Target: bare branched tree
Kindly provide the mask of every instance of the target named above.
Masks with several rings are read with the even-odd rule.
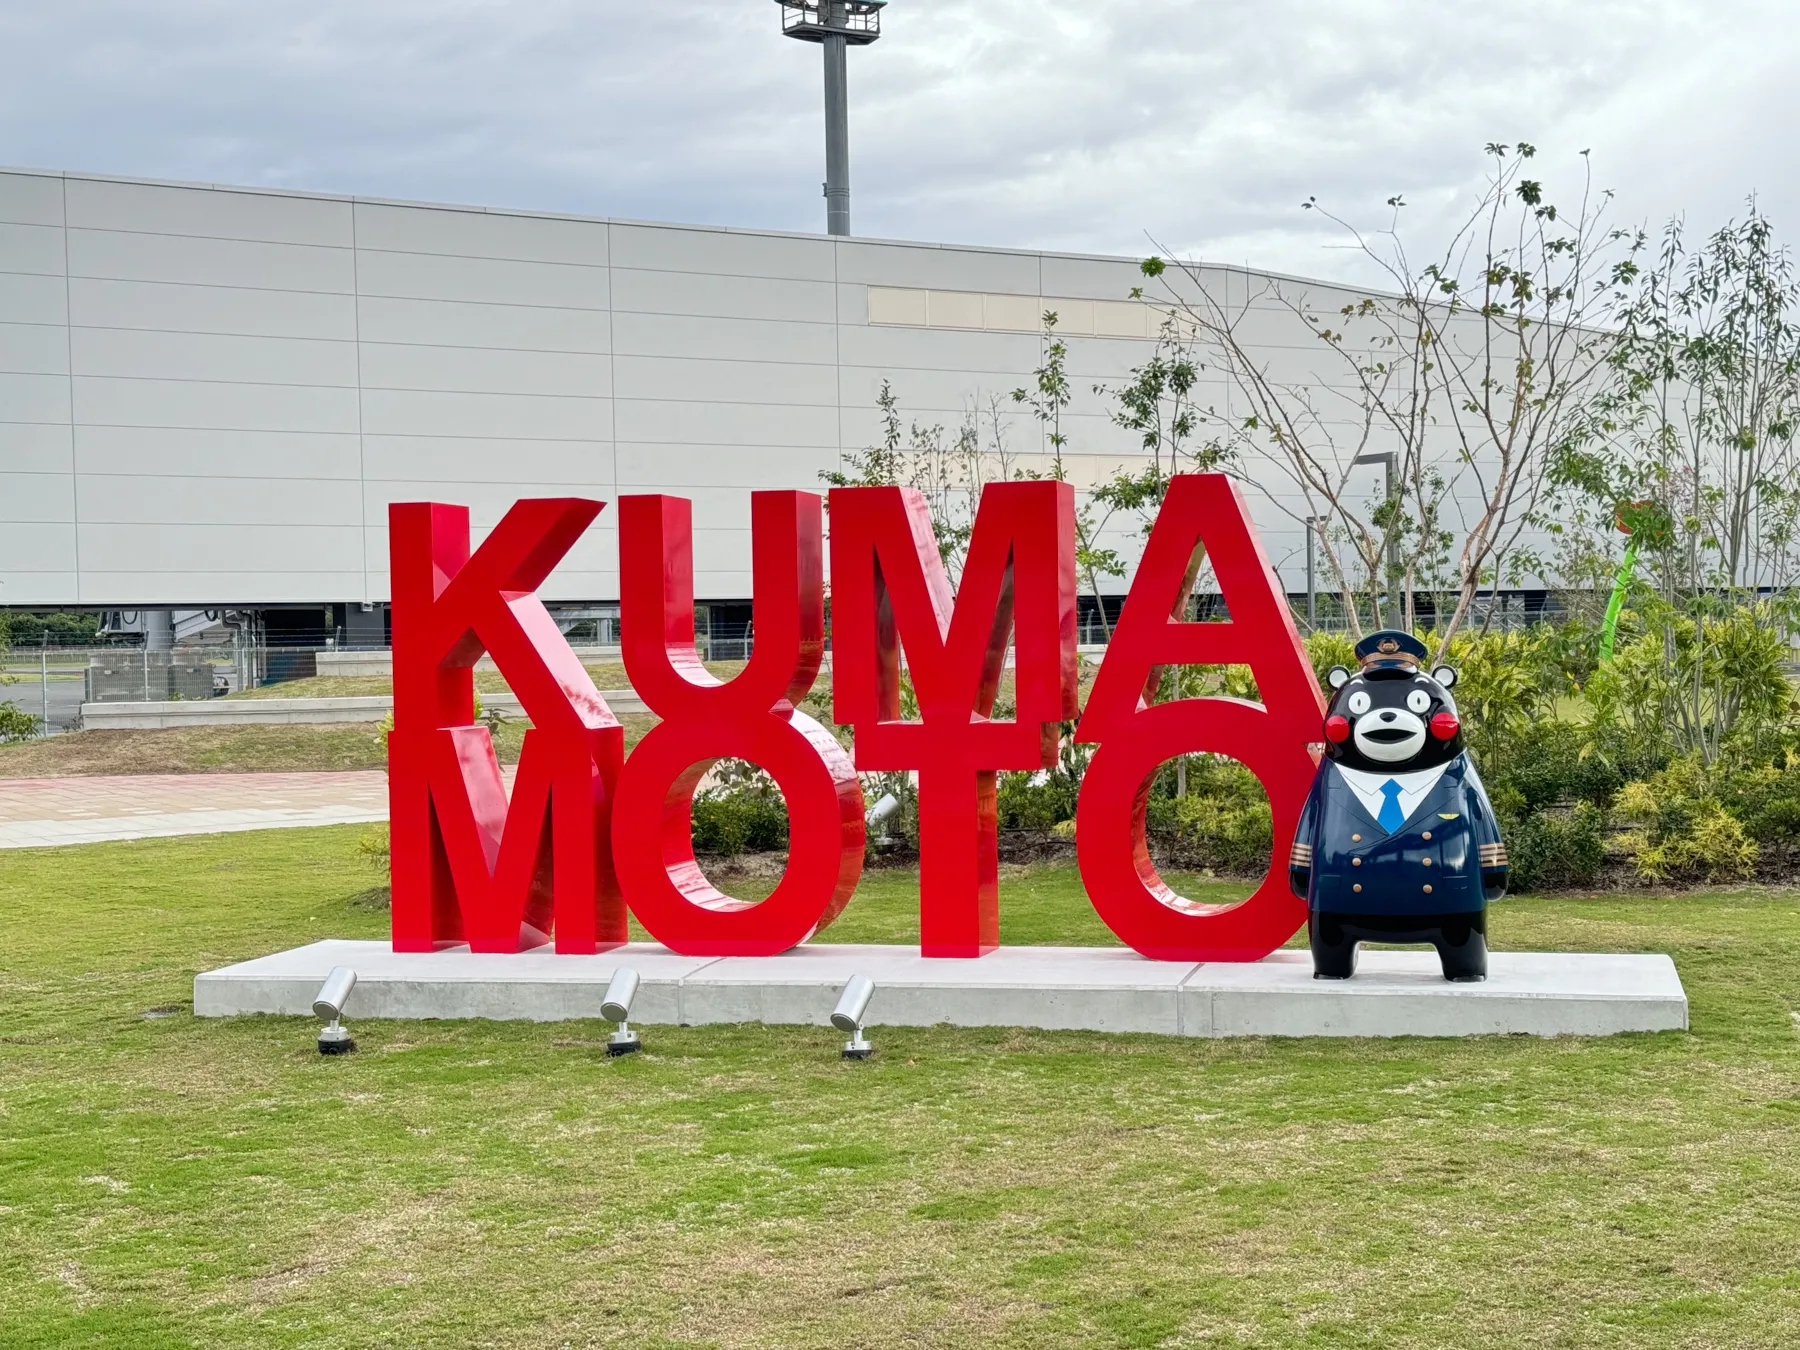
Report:
[[[1526,176],[1533,146],[1489,144],[1490,170],[1480,197],[1446,244],[1420,261],[1399,231],[1405,200],[1392,196],[1387,228],[1367,234],[1310,199],[1305,205],[1338,225],[1391,289],[1321,306],[1318,287],[1268,277],[1247,285],[1241,299],[1222,297],[1197,265],[1151,258],[1143,271],[1164,280],[1166,304],[1192,328],[1203,361],[1227,386],[1228,406],[1206,408],[1207,451],[1306,528],[1314,530],[1354,634],[1363,622],[1416,624],[1428,598],[1441,651],[1468,620],[1482,591],[1533,574],[1543,565],[1534,541],[1552,452],[1578,420],[1620,342],[1617,315],[1635,276],[1643,236],[1605,223],[1610,194],[1593,190],[1584,151],[1582,189],[1572,214],[1548,200],[1542,182]],[[1300,373],[1277,370],[1283,326],[1324,358]]]

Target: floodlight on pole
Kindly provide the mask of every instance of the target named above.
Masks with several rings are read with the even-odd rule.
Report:
[[[849,236],[849,155],[847,113],[847,46],[865,46],[880,38],[880,12],[887,0],[777,0],[782,10],[782,30],[787,36],[820,44],[823,50],[825,111],[827,233]]]
[[[834,1028],[851,1036],[842,1049],[841,1057],[847,1059],[866,1059],[872,1054],[873,1048],[864,1035],[864,1020],[867,1008],[875,988],[873,981],[865,975],[853,974],[846,983],[829,1020]]]

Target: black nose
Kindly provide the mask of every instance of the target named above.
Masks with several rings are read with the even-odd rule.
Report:
[[[1396,714],[1392,711],[1383,711],[1381,714],[1381,721],[1386,722],[1391,722],[1395,720]]]

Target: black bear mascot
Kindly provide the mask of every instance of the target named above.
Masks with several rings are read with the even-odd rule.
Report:
[[[1424,646],[1408,633],[1380,630],[1356,644],[1357,672],[1334,667],[1327,678],[1334,691],[1324,725],[1326,749],[1302,813],[1290,860],[1290,887],[1309,904],[1309,931],[1315,978],[1344,979],[1354,974],[1358,942],[1429,943],[1436,948],[1448,981],[1479,981],[1487,976],[1486,905],[1505,894],[1508,859],[1486,791],[1463,744],[1457,710],[1450,693],[1456,672],[1445,665],[1423,674]]]

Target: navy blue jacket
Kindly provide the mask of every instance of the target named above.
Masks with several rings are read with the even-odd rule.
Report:
[[[1378,915],[1429,915],[1477,911],[1504,893],[1508,861],[1490,803],[1466,751],[1447,763],[1438,781],[1392,836],[1381,828],[1333,761],[1322,761],[1302,813],[1290,861],[1290,886],[1315,911]]]

